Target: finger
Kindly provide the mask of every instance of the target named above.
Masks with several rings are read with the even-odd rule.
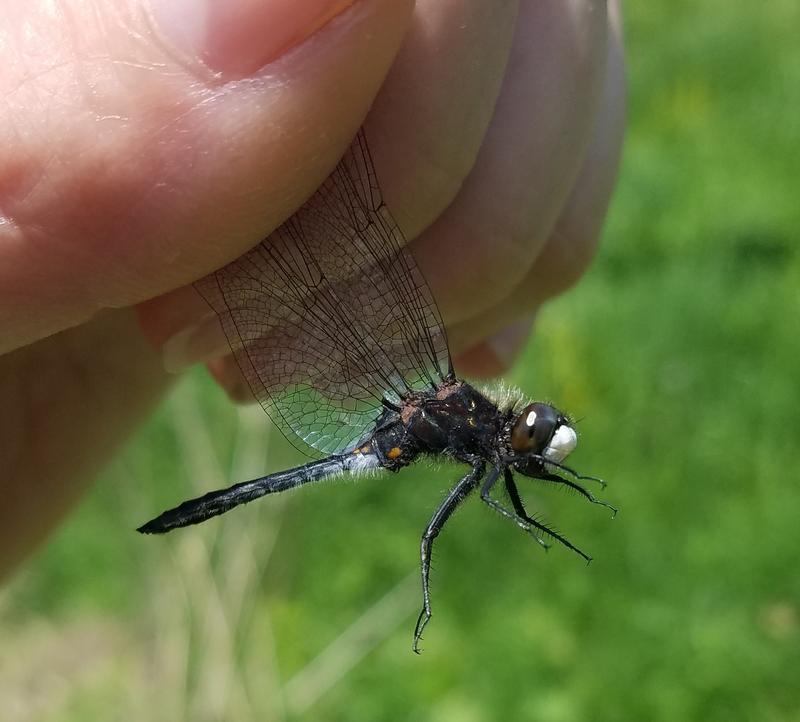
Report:
[[[548,284],[575,277],[588,261],[599,231],[615,177],[624,122],[624,78],[621,43],[616,30],[612,29],[613,39],[607,50],[607,63],[600,62],[600,72],[605,76],[601,83],[603,99],[589,147],[583,156],[583,167],[557,227],[570,239],[561,247],[552,240],[563,234],[556,229],[546,244],[546,262],[552,264],[559,250],[565,268],[552,279],[546,278],[550,294],[556,290]],[[467,321],[452,326],[449,330],[450,343],[457,360],[458,371],[471,375],[485,377],[497,375],[506,370],[530,334],[535,294],[530,297],[500,305]],[[152,326],[161,328],[158,344],[169,338],[165,352],[170,370],[178,370],[187,363],[227,355],[227,342],[216,319],[209,315],[208,307],[201,302],[194,327],[184,331],[179,330],[189,321],[190,314],[174,314],[172,308]],[[250,401],[253,397],[245,386],[234,359],[227,356],[210,365],[212,373],[235,401]],[[475,346],[478,342],[508,324],[512,324],[493,339],[492,345]],[[521,295],[527,292],[527,280],[519,281]],[[185,295],[198,301],[195,292],[190,288]],[[154,315],[159,315],[162,305],[156,301]],[[540,265],[537,278],[548,275]],[[481,293],[475,296],[482,296],[486,284],[480,283]],[[522,320],[512,323],[521,314],[525,314]],[[506,308],[516,302],[516,308]],[[506,294],[512,293],[504,286]],[[469,353],[462,353],[471,346]]]
[[[598,0],[546,0],[521,4],[509,66],[493,118],[475,165],[450,208],[411,246],[439,301],[444,318],[451,324],[467,319],[498,302],[512,285],[519,283],[533,264],[574,184],[589,139],[602,83],[606,38],[605,2]]]
[[[493,114],[511,51],[518,8],[518,0],[417,0],[411,25],[400,50],[367,118],[366,129],[384,197],[396,220],[408,238],[414,238],[440,215],[454,198],[474,164]]]
[[[474,162],[489,123],[500,88],[512,42],[518,3],[510,0],[488,3],[483,0],[418,0],[412,22],[390,72],[366,120],[367,135],[383,193],[389,208],[408,237],[413,237],[450,203]],[[139,308],[143,329],[154,344],[164,347],[165,364],[175,372],[193,363],[217,357],[228,348],[222,329],[208,317],[209,308],[190,287],[151,301]]]
[[[155,348],[161,350],[165,368],[172,373],[178,373],[193,363],[215,359],[230,353],[230,348],[218,317],[193,286],[184,286],[135,307],[143,334]]]
[[[231,401],[240,404],[248,404],[255,403],[256,399],[238,365],[234,357],[229,354],[227,356],[209,361],[207,365],[208,370],[217,383],[225,390]]]
[[[625,122],[625,97],[624,54],[618,14],[612,11],[606,75],[601,108],[581,172],[568,201],[542,252],[525,278],[500,303],[471,319],[455,325],[449,332],[452,345],[458,354],[457,367],[466,375],[483,376],[498,375],[509,368],[526,342],[536,311],[545,300],[565,290],[579,278],[590,262],[600,235],[619,167]],[[609,8],[616,11],[615,2]]]
[[[506,326],[492,335],[491,342],[472,343],[465,352],[457,354],[454,360],[454,365],[460,375],[472,378],[486,379],[499,376],[508,371],[519,353],[531,336],[534,326],[534,316],[526,316]],[[462,332],[461,328],[457,327],[454,348],[460,348],[464,343],[459,337]]]
[[[174,3],[170,0],[151,0],[152,16],[139,3],[70,0],[51,13],[51,2],[7,3],[0,12],[0,25],[17,57],[7,59],[0,86],[5,101],[0,118],[0,351],[84,321],[101,308],[130,305],[191,282],[239,255],[292,212],[326,176],[359,126],[400,44],[411,5],[410,0],[316,0],[302,4],[284,0]]]

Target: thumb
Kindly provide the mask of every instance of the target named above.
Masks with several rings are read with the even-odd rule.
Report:
[[[358,128],[397,51],[412,4],[411,0],[120,0],[112,2],[35,0],[25,3],[5,3],[0,10],[0,46],[6,47],[0,86],[5,102],[0,108],[0,352],[81,323],[103,308],[131,305],[187,284],[240,255],[291,214],[328,174]]]

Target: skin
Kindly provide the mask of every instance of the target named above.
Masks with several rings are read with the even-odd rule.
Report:
[[[361,0],[340,4],[288,44],[276,41],[269,57],[243,53],[218,38],[207,58],[134,1],[62,0],[58,3],[19,0],[0,8],[0,36],[13,56],[0,71],[0,354],[0,457],[5,461],[0,512],[0,574],[9,572],[63,518],[97,471],[160,400],[174,371],[204,362],[235,399],[248,397],[218,327],[190,284],[251,248],[292,213],[328,174],[363,121],[386,198],[440,304],[460,373],[479,377],[503,373],[523,345],[538,307],[580,277],[593,254],[616,175],[624,121],[624,71],[617,4],[590,0],[417,0]]]

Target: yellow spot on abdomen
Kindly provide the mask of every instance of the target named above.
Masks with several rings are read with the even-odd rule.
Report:
[[[396,459],[402,455],[402,450],[398,447],[392,447],[387,454],[387,457],[392,460]]]

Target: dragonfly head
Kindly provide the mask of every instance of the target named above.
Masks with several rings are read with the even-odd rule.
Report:
[[[510,440],[511,448],[521,459],[515,465],[522,474],[533,473],[542,469],[541,458],[560,463],[575,449],[577,442],[577,435],[568,418],[551,405],[540,403],[533,403],[523,409],[514,422],[511,431]],[[525,457],[533,457],[526,464]]]

